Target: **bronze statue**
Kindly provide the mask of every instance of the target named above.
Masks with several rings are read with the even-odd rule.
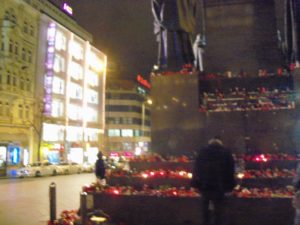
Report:
[[[193,65],[194,61],[192,34],[195,32],[196,20],[197,0],[151,0],[152,7],[152,11],[154,18],[154,31],[158,45],[158,54],[157,65],[160,70],[176,70],[181,69],[183,65]]]

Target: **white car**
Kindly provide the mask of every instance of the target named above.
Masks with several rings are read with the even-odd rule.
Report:
[[[70,174],[76,174],[76,173],[78,174],[82,172],[83,170],[82,166],[79,164],[74,162],[70,163],[64,162],[59,164],[55,166],[57,166],[57,173],[60,174],[65,174],[63,175]]]
[[[20,177],[35,177],[51,175],[57,175],[57,169],[56,165],[52,164],[48,162],[36,162],[38,163],[33,163],[28,165],[24,167],[19,168],[17,171],[17,176]]]

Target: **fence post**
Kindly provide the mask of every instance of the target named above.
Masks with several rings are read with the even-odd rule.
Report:
[[[52,182],[49,187],[49,192],[50,208],[50,221],[53,222],[56,220],[56,184],[53,182]]]
[[[87,193],[85,192],[81,192],[80,195],[80,209],[81,221],[81,225],[87,225],[88,220],[87,213]]]

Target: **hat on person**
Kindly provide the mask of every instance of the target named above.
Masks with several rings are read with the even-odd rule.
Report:
[[[208,144],[211,145],[217,145],[222,146],[223,144],[223,143],[218,136],[217,136],[213,138],[208,141]]]
[[[97,155],[98,158],[101,158],[103,155],[101,151],[99,151]]]

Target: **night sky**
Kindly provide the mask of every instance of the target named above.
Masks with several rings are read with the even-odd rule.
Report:
[[[122,78],[134,78],[138,73],[148,78],[152,67],[156,61],[157,47],[153,31],[153,21],[150,0],[68,0],[69,5],[73,8],[73,16],[78,23],[94,36],[94,45],[108,56],[108,76],[116,76]],[[61,2],[58,0],[55,2]]]

